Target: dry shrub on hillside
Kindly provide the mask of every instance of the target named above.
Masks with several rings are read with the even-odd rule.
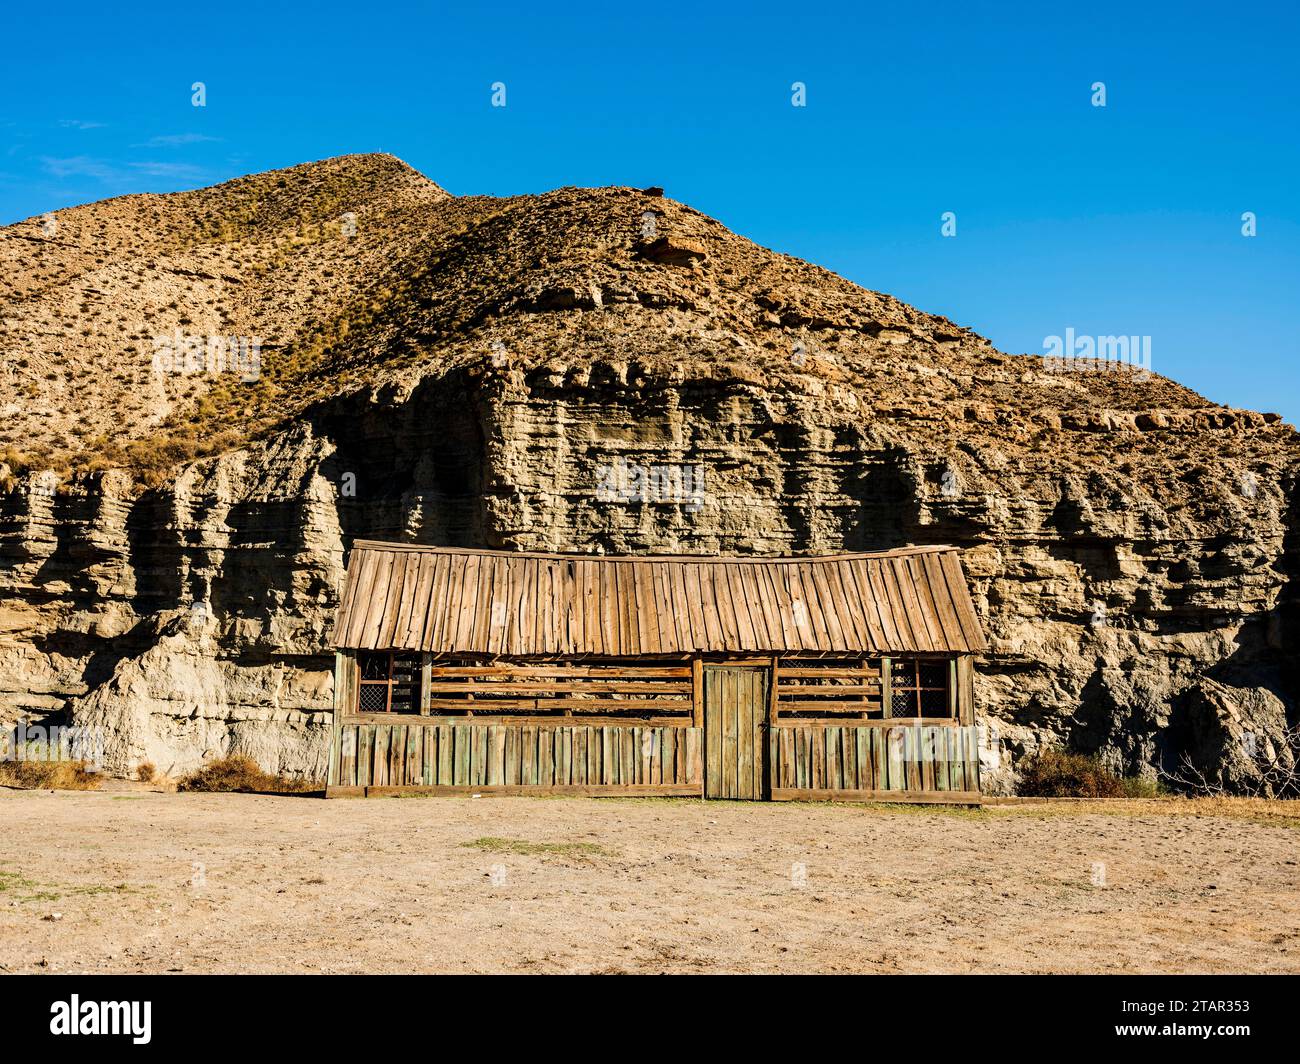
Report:
[[[194,772],[180,779],[177,785],[178,791],[209,792],[305,793],[324,789],[319,784],[309,781],[291,780],[284,777],[263,772],[256,762],[244,755],[233,755],[210,761]]]

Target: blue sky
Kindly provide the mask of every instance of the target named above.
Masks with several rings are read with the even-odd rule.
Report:
[[[817,4],[335,4],[26,5],[6,13],[6,63],[0,70],[0,223],[126,192],[181,190],[345,152],[391,151],[455,194],[539,192],[563,185],[656,185],[761,244],[822,264],[858,282],[974,328],[1007,352],[1042,352],[1045,337],[1065,332],[1151,336],[1152,367],[1216,401],[1300,417],[1300,348],[1296,323],[1300,275],[1300,22],[1295,5],[1081,4]],[[491,107],[491,85],[505,82],[507,107]],[[941,237],[943,212],[956,213],[957,236]],[[191,84],[205,82],[207,106],[191,106]],[[791,106],[793,82],[805,83],[807,107]],[[1259,235],[1243,237],[1241,215],[1255,213]],[[1091,106],[1095,81],[1106,83],[1106,108]]]

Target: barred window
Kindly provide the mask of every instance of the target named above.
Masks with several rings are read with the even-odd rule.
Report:
[[[913,717],[936,718],[952,716],[949,694],[949,663],[943,660],[903,659],[891,659],[891,708],[893,717]]]
[[[363,652],[358,655],[359,675],[357,712],[362,713],[389,712],[416,713],[419,709],[418,699],[420,668],[418,658],[382,652]]]

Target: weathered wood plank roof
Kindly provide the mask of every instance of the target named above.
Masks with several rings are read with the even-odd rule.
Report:
[[[982,652],[986,646],[955,547],[915,547],[885,552],[778,558],[690,556],[595,556],[509,552],[356,541],[331,641],[337,648],[425,651],[437,654],[521,656],[643,656],[735,651],[794,653],[873,652]]]

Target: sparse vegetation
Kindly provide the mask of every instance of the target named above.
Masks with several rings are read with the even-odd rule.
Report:
[[[594,843],[582,842],[546,843],[496,837],[482,837],[460,844],[464,847],[475,848],[491,853],[525,856],[557,856],[586,858],[615,856],[612,852]]]
[[[1027,760],[1022,770],[1018,793],[1025,797],[1126,798],[1125,780],[1107,768],[1097,758],[1053,749],[1045,749]]]
[[[1162,774],[1164,780],[1175,789],[1195,797],[1222,798],[1234,793],[1248,797],[1294,799],[1300,796],[1300,723],[1284,729],[1276,738],[1266,741],[1254,740],[1250,746],[1243,745],[1241,761],[1250,767],[1248,771],[1239,773],[1231,785],[1222,769],[1216,772],[1208,771],[1185,753],[1176,766]]]
[[[178,791],[199,792],[230,792],[300,794],[323,790],[323,785],[310,781],[292,780],[285,777],[264,772],[251,758],[243,755],[233,755],[228,757],[212,760],[196,771],[179,779],[177,786]]]
[[[0,786],[29,789],[72,790],[93,790],[101,787],[103,775],[89,770],[84,761],[55,761],[36,759],[0,761]]]
[[[112,885],[94,884],[67,884],[45,883],[33,879],[21,873],[0,868],[0,895],[7,896],[13,903],[33,903],[58,901],[70,896],[94,896],[112,894],[133,894],[140,892],[126,883]]]

